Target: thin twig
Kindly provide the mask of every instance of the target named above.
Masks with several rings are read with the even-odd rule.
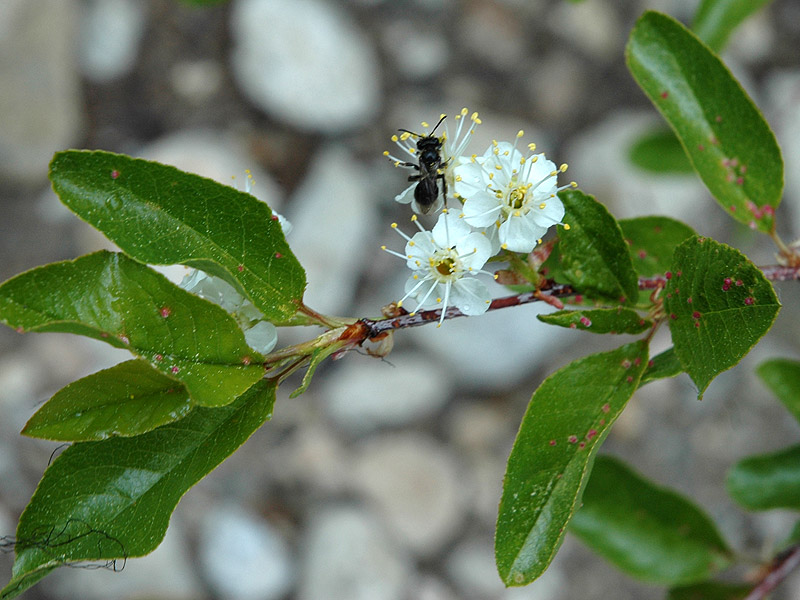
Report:
[[[792,571],[800,565],[800,544],[795,544],[778,555],[770,566],[766,575],[762,578],[760,583],[746,596],[744,600],[762,600],[776,588],[781,583],[785,580]]]

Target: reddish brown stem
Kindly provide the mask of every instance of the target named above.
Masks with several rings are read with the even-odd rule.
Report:
[[[760,582],[748,595],[744,600],[762,600],[776,588],[781,583],[785,580],[792,571],[800,565],[800,544],[795,544],[778,555],[770,566],[766,575],[762,578]]]

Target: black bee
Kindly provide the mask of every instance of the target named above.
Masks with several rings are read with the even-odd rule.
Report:
[[[432,135],[447,116],[443,115],[431,132],[425,136],[403,129],[398,130],[410,134],[418,139],[416,143],[418,163],[406,162],[402,165],[416,169],[419,173],[408,176],[408,182],[419,182],[414,190],[415,207],[421,214],[428,214],[437,210],[441,207],[447,196],[447,186],[444,173],[440,170],[444,165],[441,154],[443,139]],[[442,200],[440,200],[438,181],[442,182]]]

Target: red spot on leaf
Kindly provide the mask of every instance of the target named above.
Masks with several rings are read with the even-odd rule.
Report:
[[[666,99],[667,98],[669,94],[667,91],[662,91],[660,95],[662,99]]]
[[[557,440],[554,439],[550,440],[549,444],[550,446],[554,446],[556,445],[556,441]]]
[[[275,256],[276,259],[278,259],[282,258],[283,255],[279,252],[275,252],[274,256]]]
[[[586,435],[586,439],[589,440],[590,440],[597,435],[598,432],[594,429],[590,429],[587,433]]]
[[[568,442],[574,444],[575,442],[576,444],[578,440],[577,436],[573,435],[570,435],[568,438]]]
[[[670,280],[672,277],[672,273],[669,271],[668,270],[665,274],[665,278],[668,280]]]
[[[163,355],[159,354],[156,354],[155,357],[154,357],[157,362],[159,362],[163,360]]]
[[[175,366],[174,366],[170,369],[173,374],[177,374],[179,371],[180,370],[179,367]]]
[[[580,322],[584,327],[589,328],[592,324],[591,320],[585,316],[580,317]]]
[[[601,408],[602,412],[604,413],[608,413],[610,410],[610,405],[609,403],[605,403]]]
[[[250,365],[251,363],[251,358],[248,356],[244,356],[242,359],[242,364],[246,366]]]
[[[692,312],[692,316],[694,319],[698,319],[701,318],[701,313],[697,311]]]
[[[115,169],[116,170],[112,170],[110,175],[112,179],[116,179],[119,177],[120,173],[119,171]]]
[[[749,306],[753,305],[755,301],[753,297],[751,296],[747,296],[744,301],[745,305]]]
[[[164,318],[165,318],[169,317],[171,313],[171,309],[169,307],[165,306],[160,309],[160,315]]]
[[[243,272],[244,268],[244,266],[240,264],[237,267],[238,272]]]

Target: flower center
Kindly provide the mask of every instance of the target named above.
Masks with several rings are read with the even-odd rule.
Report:
[[[460,262],[454,249],[444,249],[434,254],[430,259],[430,264],[431,270],[436,280],[440,282],[445,282],[457,278],[457,273],[460,269]]]
[[[520,209],[524,205],[526,193],[526,187],[518,187],[511,190],[507,197],[507,203],[511,209]]]

